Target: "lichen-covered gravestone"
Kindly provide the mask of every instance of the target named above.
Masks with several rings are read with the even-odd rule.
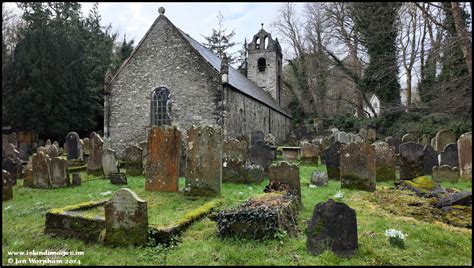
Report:
[[[91,140],[87,137],[83,139],[83,154],[87,156],[89,156],[91,152],[92,147]]]
[[[399,138],[395,137],[392,137],[390,136],[385,138],[385,142],[386,142],[391,146],[393,146],[396,154],[399,154],[399,146],[402,142]]]
[[[190,196],[211,196],[220,195],[222,180],[222,151],[223,145],[222,136],[222,129],[218,127],[204,126],[197,127],[193,126],[187,131],[188,141],[187,139],[185,182],[184,194]]]
[[[93,131],[90,136],[91,148],[90,154],[88,158],[87,165],[87,169],[88,173],[96,175],[100,175],[103,174],[102,165],[102,147],[103,141],[101,137]]]
[[[313,172],[310,182],[310,184],[317,186],[326,186],[328,183],[328,176],[326,172],[317,170]]]
[[[264,133],[261,131],[255,131],[251,133],[250,144],[251,146],[255,144],[258,141],[264,141]]]
[[[115,151],[109,148],[102,151],[102,162],[103,172],[105,176],[105,178],[109,178],[111,174],[119,172],[119,170],[117,164],[118,164],[115,155]]]
[[[143,174],[143,165],[142,161],[143,155],[143,151],[140,147],[133,145],[129,145],[123,150],[122,155],[122,159],[124,163],[126,171],[127,176],[139,176]]]
[[[301,150],[301,157],[300,159],[302,163],[313,164],[318,164],[319,160],[319,151],[318,146],[308,142],[303,142],[300,144]]]
[[[290,163],[285,161],[281,161],[281,162],[273,164],[269,167],[269,176],[268,174],[270,184],[275,183],[275,182],[284,184],[288,185],[290,190],[292,194],[297,195],[299,200],[301,201],[301,191],[299,171],[299,167],[295,164]]]
[[[342,131],[340,132],[338,132],[336,136],[336,141],[338,141],[342,143],[346,143],[346,144],[350,142],[349,137],[346,132]]]
[[[324,158],[329,179],[334,179],[339,180],[340,178],[340,151],[341,143],[337,141],[330,145],[330,147],[323,152]]]
[[[12,185],[12,181],[11,174],[7,171],[2,169],[2,201],[6,201],[12,199],[13,197]]]
[[[67,164],[67,160],[61,159],[57,157],[53,157],[49,159],[48,164],[49,175],[52,189],[53,188],[61,188],[69,186],[70,184],[67,174],[66,168]],[[53,145],[49,148],[55,147],[55,145]]]
[[[55,144],[52,144],[52,145],[48,147],[47,152],[48,156],[51,158],[58,157],[59,155],[59,151]]]
[[[458,157],[460,170],[460,174],[463,179],[472,180],[472,134],[473,133],[469,132],[461,135],[457,142],[458,152]]]
[[[442,130],[438,132],[437,133],[435,137],[435,144],[434,149],[439,152],[441,152],[444,150],[445,146],[452,143],[456,144],[456,136],[450,131],[446,130]]]
[[[105,244],[113,246],[130,246],[128,245],[140,246],[145,245],[147,241],[148,227],[147,202],[138,197],[134,192],[126,188],[124,188],[117,191],[110,200],[105,203],[105,222],[106,232],[104,240]]]
[[[375,148],[375,166],[376,170],[375,172],[376,180],[396,180],[396,171],[395,167],[396,163],[396,157],[395,153],[394,148],[387,143],[378,141],[372,144]]]
[[[257,141],[255,144],[250,147],[249,154],[249,159],[252,164],[260,165],[260,166],[264,168],[264,170],[268,170],[268,168],[271,164],[273,158],[270,146],[269,146],[262,141]]]
[[[425,145],[424,150],[423,148],[424,154],[424,162],[423,166],[424,174],[426,174],[431,175],[432,173],[433,167],[438,166],[438,152],[430,145]]]
[[[352,257],[356,252],[358,248],[357,223],[356,212],[346,204],[329,199],[327,202],[317,204],[314,209],[312,217],[309,222],[307,232],[307,249],[310,254],[315,255],[319,255],[323,253],[328,249],[332,251],[339,257]]]
[[[178,185],[181,145],[181,132],[177,127],[163,126],[151,128],[148,134],[146,165],[145,179],[145,190],[148,191],[174,192],[178,192]]]
[[[49,162],[48,156],[46,155],[41,151],[33,155],[32,161],[33,177],[33,185],[31,185],[35,188],[41,188],[45,189],[50,187],[51,183],[50,182],[48,160]]]
[[[415,135],[411,134],[406,134],[402,137],[401,142],[404,143],[412,141],[410,142],[416,142],[416,138]]]
[[[399,146],[400,154],[400,180],[411,180],[417,177],[422,176],[424,172],[423,169],[424,163],[424,159],[423,146],[414,142],[406,142],[408,143],[403,143]]]
[[[438,158],[439,162],[439,166],[446,165],[453,167],[459,167],[458,153],[457,146],[454,142],[450,144],[446,145],[443,151],[439,153]]]
[[[247,143],[244,141],[240,141],[236,139],[229,139],[224,141],[223,150],[223,156],[222,179],[223,182],[240,183],[247,183],[246,170],[247,148]]]
[[[342,146],[340,154],[341,155],[340,164],[340,168],[341,188],[357,189],[367,191],[375,191],[376,184],[375,181],[375,151],[374,147],[366,143],[349,143],[349,144]]]
[[[441,166],[437,166],[433,167],[432,172],[432,179],[434,182],[438,182],[438,183],[447,181],[450,182],[458,182],[459,178],[459,171],[457,167],[452,167],[447,165],[443,165]]]
[[[67,153],[67,159],[70,160],[79,160],[80,158],[80,149],[81,151],[80,144],[80,140],[79,135],[75,132],[70,132],[66,135]]]
[[[370,142],[374,142],[376,139],[376,130],[374,129],[369,129],[368,132],[367,136],[367,140]]]

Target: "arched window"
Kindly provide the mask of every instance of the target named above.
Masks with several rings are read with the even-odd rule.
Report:
[[[261,72],[265,71],[266,67],[266,62],[265,58],[259,58],[257,62],[258,68],[259,71]]]
[[[268,48],[269,42],[269,38],[270,37],[266,36],[265,35],[263,48],[266,49]]]
[[[171,110],[170,93],[168,89],[164,87],[160,87],[155,89],[152,93],[151,104],[151,126],[171,125]]]
[[[256,49],[259,49],[260,47],[260,41],[261,41],[259,37],[257,37],[255,41],[256,47]]]

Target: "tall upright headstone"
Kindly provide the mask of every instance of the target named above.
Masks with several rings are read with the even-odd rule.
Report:
[[[323,153],[324,158],[328,176],[329,179],[333,179],[338,180],[340,179],[340,151],[341,143],[337,141],[332,144]]]
[[[7,171],[3,169],[2,170],[2,201],[6,201],[12,199],[13,197],[12,185],[12,181],[11,174]]]
[[[35,188],[50,188],[51,182],[50,183],[49,169],[48,160],[49,162],[49,157],[42,152],[41,151],[33,155],[32,161],[33,167],[32,165],[33,173],[33,185],[31,185]]]
[[[91,174],[99,175],[103,174],[102,165],[102,147],[103,141],[101,137],[93,131],[90,136],[91,146],[91,151],[88,160],[87,165],[87,169],[88,173],[93,173]]]
[[[374,146],[370,145],[367,143],[350,143],[341,147],[340,156],[340,168],[341,188],[357,189],[367,191],[375,191],[376,186],[375,179],[375,151]]]
[[[423,146],[417,143],[413,142],[406,142],[408,143],[403,143],[399,146],[400,154],[400,180],[411,180],[424,174],[423,168],[424,164],[424,159]]]
[[[224,141],[223,148],[223,154],[222,181],[225,182],[239,183],[243,183],[247,182],[246,173],[247,148],[247,143],[244,141],[240,141],[236,139],[228,139]]]
[[[117,173],[119,172],[118,163],[116,159],[115,152],[115,151],[109,148],[108,149],[102,150],[102,165],[104,176],[108,179],[113,173]]]
[[[424,169],[424,174],[431,175],[433,167],[438,166],[438,153],[433,147],[429,145],[425,145],[423,150],[424,152],[424,164],[423,171]]]
[[[51,186],[53,188],[61,188],[66,187],[70,185],[70,182],[68,178],[66,168],[67,164],[66,160],[62,159],[58,157],[53,157],[49,159],[48,164],[48,168]],[[56,145],[52,145],[50,148],[55,146]]]
[[[396,180],[396,167],[395,169],[396,161],[396,157],[394,147],[390,146],[388,143],[379,141],[372,144],[375,149],[375,156],[376,180]]]
[[[218,127],[204,126],[197,127],[193,126],[187,131],[188,141],[187,139],[185,182],[185,195],[196,196],[211,196],[220,195],[222,180],[222,154],[223,140],[222,129]],[[259,141],[263,143],[263,140]]]
[[[434,149],[439,152],[441,152],[444,150],[445,146],[452,143],[456,144],[456,137],[451,131],[447,130],[442,130],[438,131],[435,137],[435,145]]]
[[[457,142],[458,152],[458,156],[460,172],[461,177],[468,180],[472,180],[472,132],[468,132],[461,135]]]
[[[151,128],[148,134],[146,165],[145,179],[145,190],[148,191],[174,192],[178,192],[178,186],[181,146],[181,132],[177,127],[163,126]]]
[[[267,171],[269,166],[270,166],[273,158],[272,151],[270,147],[262,141],[257,141],[255,144],[250,147],[249,154],[249,159],[251,163],[251,164],[255,164],[261,166],[266,171]]]
[[[80,150],[80,141],[79,135],[75,132],[69,132],[66,136],[67,152],[67,159],[70,160],[76,160],[80,159],[80,154],[79,156]]]
[[[443,151],[439,153],[438,157],[439,161],[439,166],[446,165],[450,166],[451,167],[459,167],[458,153],[457,144],[453,143],[446,145]]]
[[[301,150],[301,157],[300,159],[302,163],[313,164],[318,164],[319,160],[319,150],[318,146],[308,142],[303,142],[300,144]]]
[[[297,195],[299,200],[301,201],[301,191],[299,171],[299,167],[295,164],[290,163],[286,161],[283,161],[273,164],[269,167],[269,175],[268,175],[270,183],[275,182],[282,183],[288,185],[289,189],[292,193]]]
[[[122,155],[122,159],[125,165],[126,173],[127,176],[139,176],[143,174],[143,165],[142,161],[143,157],[143,150],[139,147],[135,145],[129,145],[123,150]]]

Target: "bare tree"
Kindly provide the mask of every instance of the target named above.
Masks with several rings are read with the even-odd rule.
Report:
[[[472,58],[471,43],[469,39],[469,35],[463,22],[462,15],[462,11],[459,5],[459,2],[451,2],[451,11],[453,15],[455,27],[456,27],[456,31],[460,41],[460,45],[462,49],[466,63],[469,74],[469,78],[472,79]]]

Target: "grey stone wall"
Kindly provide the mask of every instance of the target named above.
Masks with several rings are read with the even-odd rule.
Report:
[[[280,96],[281,80],[279,85],[277,85],[277,77],[280,72],[281,75],[281,66],[277,66],[282,63],[280,63],[280,59],[278,59],[276,51],[261,51],[257,53],[248,53],[248,66],[247,77],[271,95],[275,99],[277,103],[280,103]],[[259,71],[257,61],[261,58],[266,58],[266,67],[265,71]]]

